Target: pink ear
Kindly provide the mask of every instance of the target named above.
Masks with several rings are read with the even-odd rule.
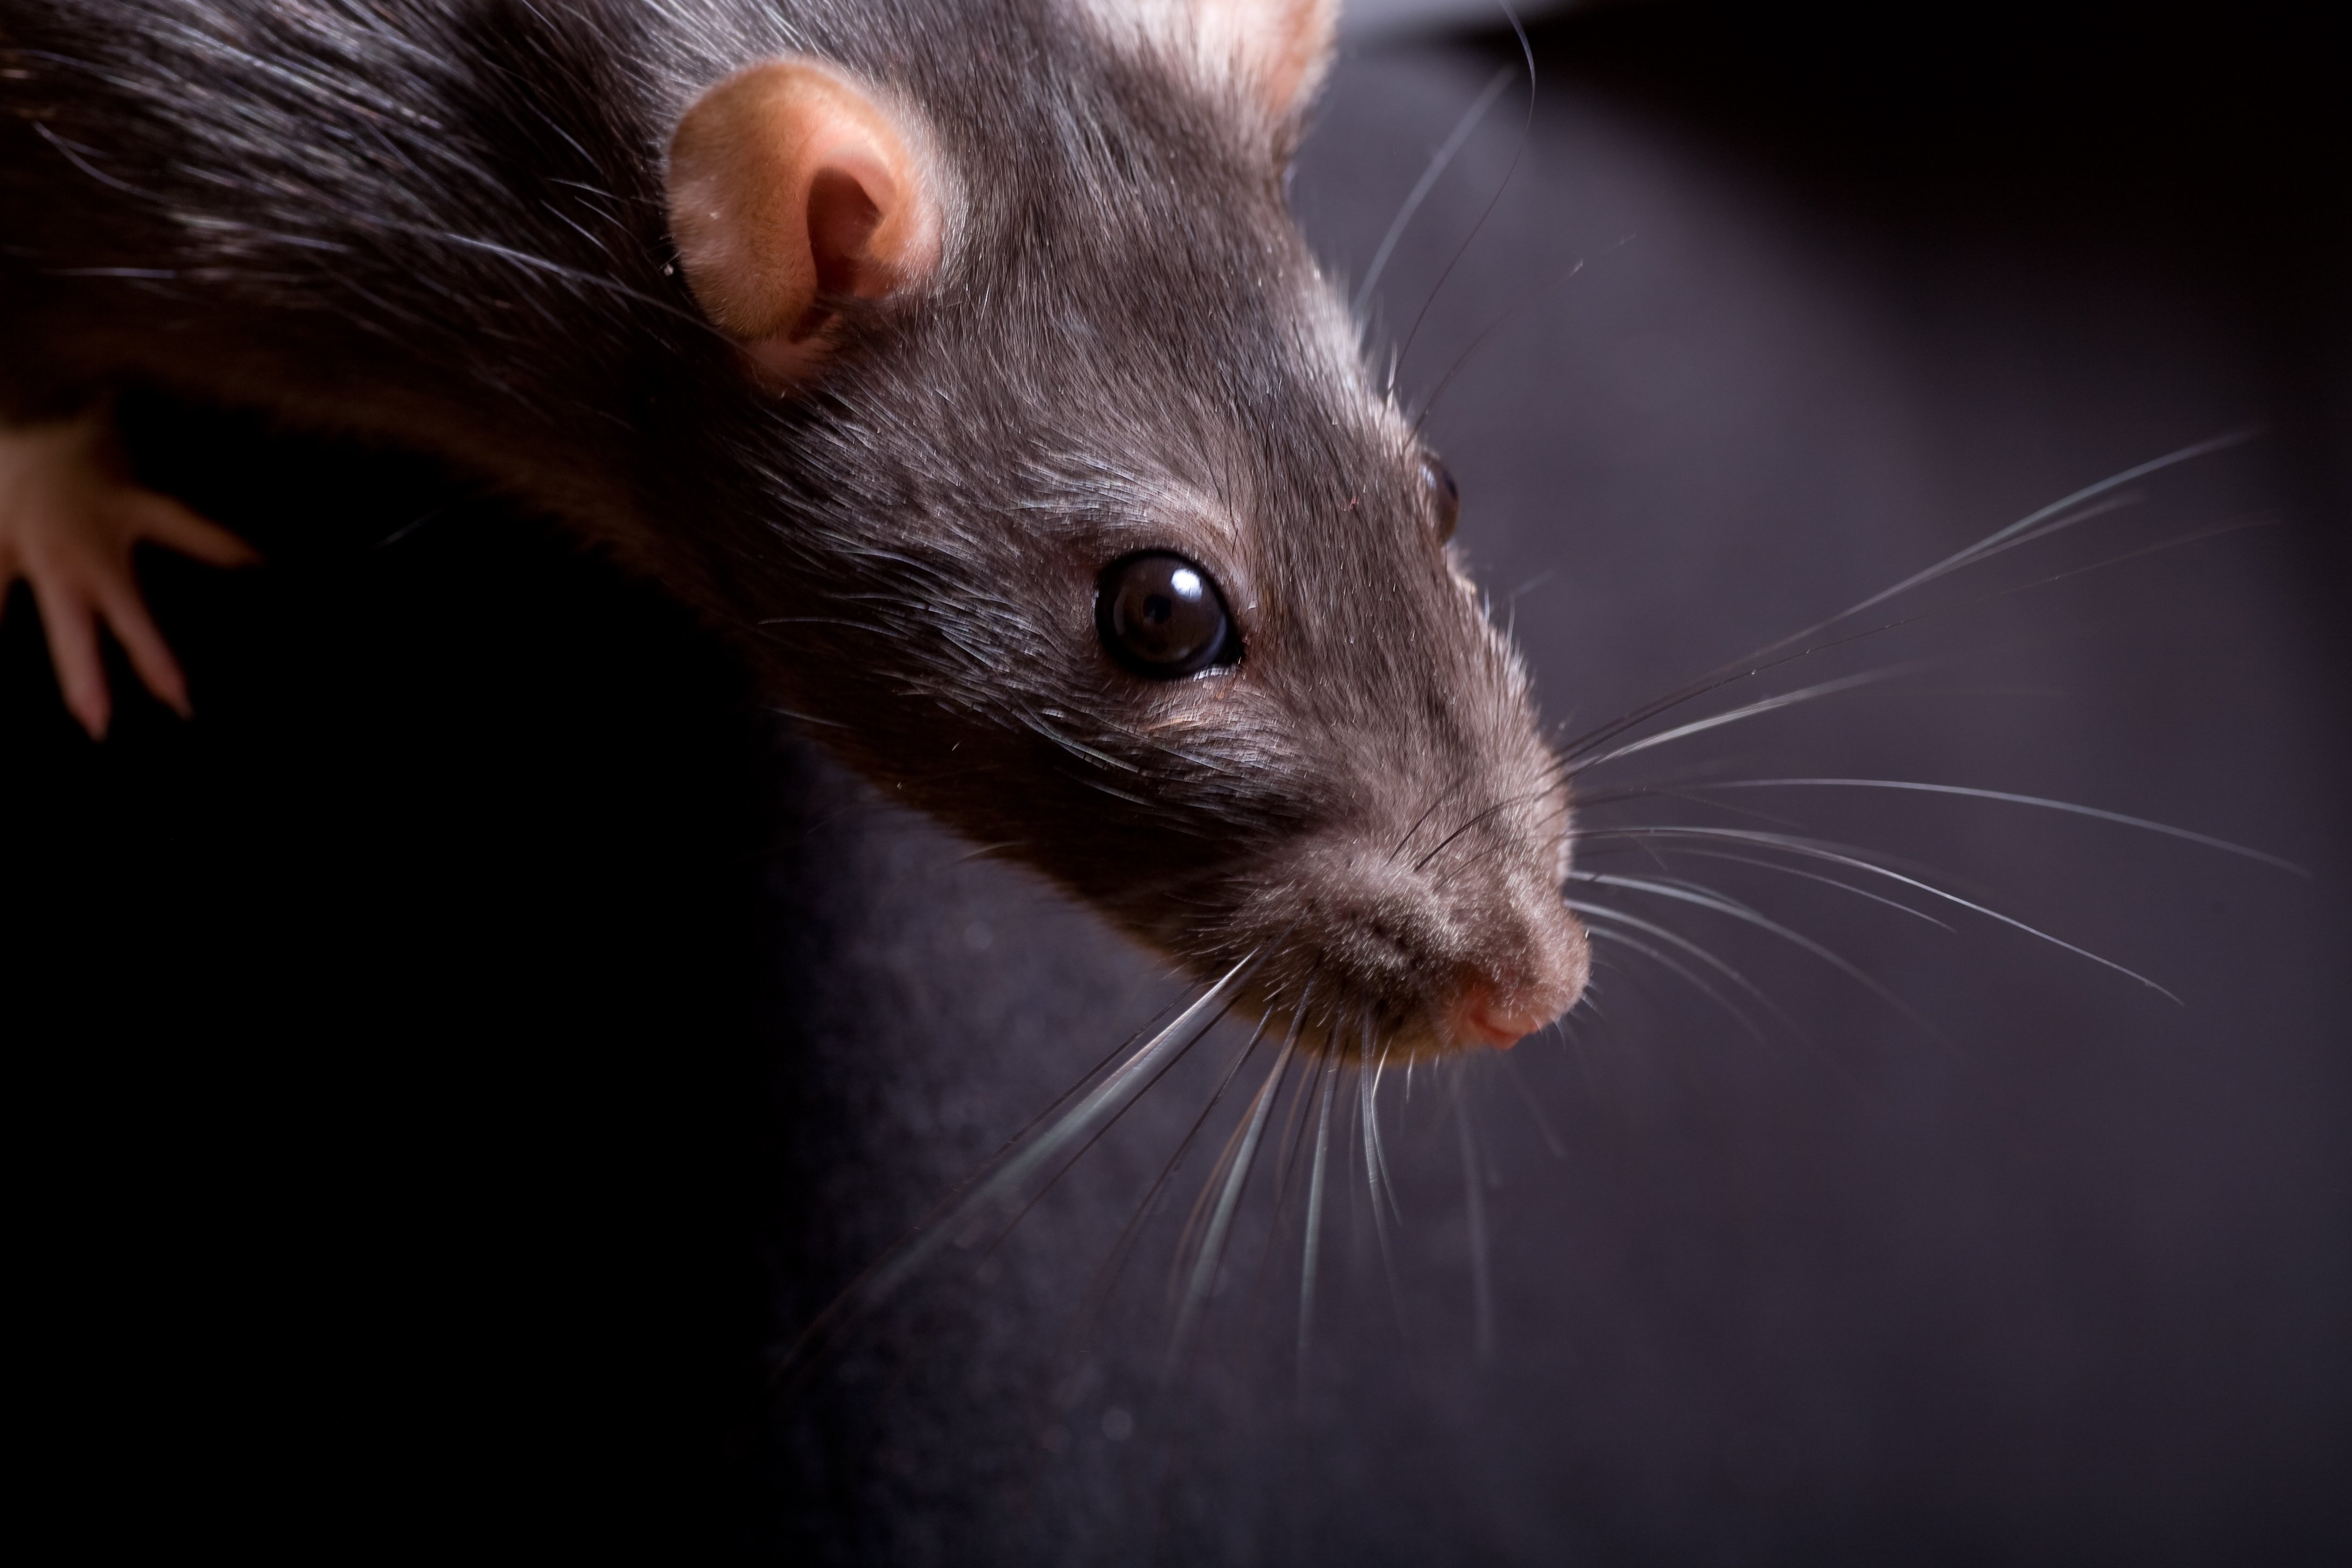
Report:
[[[1235,87],[1276,122],[1286,121],[1301,109],[1318,86],[1332,52],[1339,0],[1079,0],[1107,37],[1126,45],[1140,44],[1184,68],[1211,88]]]
[[[870,90],[830,65],[787,58],[753,65],[710,88],[686,111],[671,140],[668,182],[670,224],[688,286],[715,325],[744,346],[770,379],[789,384],[816,373],[831,352],[829,298],[886,299],[922,286],[937,268],[943,226],[936,176],[918,154],[916,137]]]
[[[1277,116],[1287,117],[1305,105],[1320,83],[1333,52],[1339,0],[1194,0],[1203,15],[1219,13],[1217,26],[1241,52],[1244,73],[1255,85],[1260,98]]]

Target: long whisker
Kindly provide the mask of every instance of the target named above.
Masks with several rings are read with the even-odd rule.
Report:
[[[1852,675],[1763,700],[1645,737],[1597,756],[1573,762],[1568,771],[1580,772],[1669,742],[1759,715],[1912,673],[1926,666],[1916,661]]]
[[[1567,837],[1588,841],[1584,853],[1593,857],[1612,849],[1637,850],[1655,862],[1661,874],[1671,870],[1671,856],[1697,852],[1657,836],[1647,826],[1633,825],[1623,827],[1571,828]],[[1894,868],[1938,883],[1946,889],[1960,888],[1978,898],[1989,898],[1990,894],[1938,867],[1881,848],[1824,839],[1817,837],[1802,837],[1799,841],[1839,853],[1866,858],[1878,866]]]
[[[1061,1152],[1125,1110],[1163,1066],[1181,1056],[1228,1011],[1259,963],[1263,947],[1245,955],[1183,1012],[1120,1063],[1091,1090],[1024,1142],[1017,1142],[937,1207],[824,1309],[777,1362],[773,1375],[780,1381],[812,1362],[814,1353],[874,1310],[924,1268],[985,1208],[1009,1200],[1024,1182]]]
[[[1890,879],[1967,909],[2132,979],[2179,1005],[2183,1005],[2176,994],[2153,980],[2127,967],[1992,909],[1852,854],[1843,853],[1814,841],[1793,836],[1744,829],[1683,826],[1652,826],[1609,829],[1612,836],[1667,837],[1681,837],[1731,839],[1769,846],[1825,859]]]
[[[1077,1149],[1015,1210],[1012,1210],[988,1250],[991,1255],[1117,1122],[1117,1115],[1104,1120]],[[1162,1180],[1171,1177],[1192,1139],[1265,1034],[1266,1020],[1261,1017],[1212,1095],[1210,1102],[1164,1169]],[[1171,1057],[1129,1100],[1130,1104],[1157,1083],[1181,1057]],[[1159,1189],[1157,1183],[1129,1223],[1140,1218]]]
[[[1297,1351],[1297,1370],[1303,1396],[1313,1321],[1332,1107],[1339,1065],[1335,1058],[1324,1062],[1307,1202],[1302,1265]]]
[[[1483,1363],[1492,1361],[1495,1352],[1495,1317],[1488,1238],[1482,1177],[1466,1107],[1466,1092],[1457,1078],[1453,1106],[1464,1170],[1472,1268],[1476,1358]]]
[[[1506,2],[1501,6],[1520,43],[1528,89],[1528,110],[1509,163],[1486,205],[1429,291],[1391,367],[1391,389],[1392,393],[1394,371],[1404,363],[1432,307],[1507,189],[1526,153],[1529,142],[1537,100],[1537,73],[1532,47],[1517,15]]]
[[[1807,657],[1816,650],[1808,648],[1782,658],[1772,657],[1897,595],[1999,552],[1997,548],[2032,531],[2042,537],[2100,513],[2090,510],[2059,522],[2060,516],[2137,479],[2254,439],[2261,432],[2250,427],[2196,443],[2109,477],[2021,519],[1903,581],[1824,619],[1763,646],[1626,713],[1562,747],[1562,755],[1571,758],[1658,714],[1726,683],[1749,678],[1789,658]]]
[[[1067,1364],[1076,1359],[1077,1348],[1086,1344],[1142,1229],[1225,1093],[1262,1038],[1267,1024],[1262,1019],[1213,1089],[1206,1104],[1125,1223],[1102,1263],[1097,1267],[1052,1357],[1052,1364]]]
[[[1626,926],[1686,952],[1740,987],[1794,1033],[1802,1035],[1793,1019],[1740,972],[1680,932],[1615,909],[1573,899],[1562,900],[1570,910],[1603,923]],[[1702,981],[1669,959],[1619,933],[1593,929],[1593,936],[1607,935],[1675,970],[1737,1018],[1762,1044],[1769,1041],[1761,1029]]]
[[[1218,1194],[1246,1126],[1246,1119],[1230,1133],[1190,1211],[1170,1262],[1168,1289],[1171,1301],[1177,1299],[1181,1282],[1191,1261],[1196,1258]],[[1264,1024],[1252,1037],[1248,1047],[1219,1086],[1218,1100],[1263,1037]],[[1205,1109],[1192,1131],[1195,1135],[1208,1121],[1211,1108]]]
[[[1167,1371],[1171,1377],[1192,1340],[1224,1258],[1231,1224],[1254,1165],[1267,1118],[1279,1094],[1297,1043],[1298,1028],[1296,1018],[1275,1065],[1254,1099],[1243,1139],[1226,1171],[1217,1205],[1197,1256],[1171,1345]]]
[[[1604,925],[1593,925],[1589,932],[1594,941],[1622,947],[1651,960],[1689,984],[1730,1016],[1759,1043],[1769,1045],[1769,1037],[1749,1017],[1689,967],[1638,939]],[[1591,1010],[1607,1026],[1609,1022],[1607,1011],[1595,1003]],[[1631,976],[1625,966],[1612,964],[1607,966]],[[1589,908],[1582,912],[1593,913]]]
[[[1369,1162],[1376,1175],[1374,1192],[1376,1196],[1385,1191],[1390,1212],[1401,1226],[1404,1218],[1396,1197],[1394,1184],[1385,1156],[1385,1143],[1380,1132],[1377,1111],[1378,1093],[1389,1055],[1383,1048],[1375,1060],[1372,1057],[1368,1037],[1367,1059],[1371,1062],[1370,1081],[1364,1095]]]
[[[1869,609],[1887,600],[1993,553],[1996,548],[2126,484],[2179,464],[2244,444],[2261,435],[2260,428],[2250,426],[2194,443],[2113,475],[2053,502],[1919,573],[1872,595],[1828,620],[1796,635],[1790,641]]]
[[[1971,565],[2078,526],[2082,523],[2139,505],[2144,498],[2135,493],[2112,495],[2064,515],[2054,516],[2032,529],[2016,534],[1981,550],[1962,565]]]
[[[1685,847],[1675,850],[1676,854],[1745,865],[1823,884],[1903,913],[1948,932],[1956,932],[1956,926],[1903,902],[1864,889],[1833,877],[1757,857],[1738,855],[1724,851]]]
[[[1255,1326],[1268,1299],[1267,1286],[1276,1249],[1287,1231],[1285,1216],[1286,1201],[1299,1174],[1298,1168],[1307,1148],[1306,1130],[1310,1119],[1307,1114],[1317,1067],[1302,1064],[1302,1080],[1289,1097],[1273,1158],[1275,1186],[1268,1205],[1269,1220],[1252,1279],[1250,1321]]]
[[[1412,430],[1417,437],[1450,386],[1485,346],[1507,325],[1554,290],[1577,278],[1588,264],[1588,258],[1580,258],[1570,267],[1531,289],[1476,334],[1438,380],[1414,417]],[[1510,626],[1506,637],[1515,633],[1516,602],[1512,602]]]
[[[1400,238],[1418,209],[1503,90],[1520,74],[1517,65],[1502,66],[1481,93],[1465,111],[1398,211],[1379,245],[1350,304],[1351,316],[1360,318]]]
[[[2306,868],[2279,857],[2228,840],[2141,817],[2066,801],[1982,788],[1911,781],[1841,778],[1789,778],[1731,781],[1690,786],[1694,790],[1774,787],[1849,787],[1917,792],[1974,798],[2026,805],[2098,819],[2189,842],[2255,860],[2309,879],[2313,874]]]
[[[1271,1203],[1277,1218],[1293,1184],[1296,1163],[1303,1138],[1307,1089],[1304,1084],[1292,1095],[1279,1139],[1276,1167],[1276,1184]],[[1301,1029],[1305,1004],[1303,997],[1299,1014],[1294,1017],[1294,1030]],[[1275,1233],[1270,1227],[1266,1251],[1271,1254]]]
[[[1565,1158],[1568,1152],[1564,1142],[1558,1134],[1519,1066],[1514,1052],[1507,1050],[1498,1054],[1506,1072],[1517,1090],[1549,1150],[1555,1158]],[[1553,1027],[1559,1027],[1565,1020],[1556,1020]],[[1563,1027],[1561,1031],[1564,1039],[1567,1032]]]
[[[1620,888],[1685,902],[1735,918],[1767,931],[1822,959],[1863,985],[1930,1035],[1937,1034],[1930,1023],[1884,984],[1838,953],[1812,939],[1767,917],[1740,901],[1710,889],[1658,879],[1632,878],[1602,873],[1586,872],[1571,874],[1571,880]]]
[[[1357,1079],[1361,1141],[1365,1149],[1366,1176],[1375,1236],[1401,1338],[1410,1339],[1403,1313],[1402,1295],[1387,1230],[1388,1215],[1384,1211],[1381,1188],[1384,1175],[1373,1090],[1375,1080],[1371,1028],[1367,1021],[1363,1037],[1363,1063]]]
[[[1575,798],[1574,806],[1579,813],[1589,816],[1600,810],[1642,800],[1671,801],[1684,805],[1695,805],[1793,830],[1801,830],[1806,825],[1802,820],[1750,806],[1737,805],[1693,794],[1693,780],[1669,784],[1658,784],[1640,788],[1581,794]]]

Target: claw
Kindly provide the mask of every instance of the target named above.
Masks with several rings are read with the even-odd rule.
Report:
[[[146,689],[185,719],[190,712],[185,679],[140,594],[132,571],[132,549],[145,540],[220,567],[254,563],[259,557],[246,542],[173,500],[135,485],[114,451],[111,427],[101,416],[89,416],[73,421],[0,430],[0,605],[8,585],[20,576],[30,583],[39,607],[54,667],[67,708],[95,740],[104,737],[112,713],[97,632],[101,620],[122,647]]]

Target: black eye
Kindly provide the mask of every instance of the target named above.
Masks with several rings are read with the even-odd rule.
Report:
[[[1423,460],[1423,476],[1429,493],[1433,514],[1436,535],[1441,543],[1449,542],[1455,531],[1460,509],[1460,492],[1454,479],[1444,462],[1433,455],[1425,455]]]
[[[1240,647],[1219,590],[1204,570],[1182,556],[1154,551],[1124,557],[1106,568],[1099,581],[1097,605],[1097,629],[1107,649],[1136,673],[1157,679],[1175,679],[1239,659]]]

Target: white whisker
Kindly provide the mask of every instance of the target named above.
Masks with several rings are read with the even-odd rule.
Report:
[[[1362,1053],[1364,1061],[1356,1079],[1360,1110],[1360,1134],[1365,1152],[1365,1173],[1375,1237],[1401,1338],[1409,1338],[1402,1309],[1402,1294],[1387,1230],[1388,1216],[1383,1208],[1384,1162],[1381,1147],[1373,1089],[1376,1082],[1371,1026],[1368,1019],[1364,1025]]]
[[[2103,820],[2193,843],[2264,863],[2308,879],[2313,875],[2306,868],[2272,854],[2230,841],[2157,821],[2072,802],[1983,788],[1910,781],[1840,778],[1787,778],[1731,781],[1689,787],[1699,790],[1769,787],[1851,787],[1927,793],[2021,805]]]
[[[1755,857],[1733,854],[1726,851],[1685,847],[1674,852],[1681,855],[1745,865],[1820,883],[1893,910],[1950,933],[1958,929],[1946,921],[1909,905],[1858,887],[1833,877]]]
[[[1489,1245],[1482,1181],[1463,1084],[1457,1080],[1453,1103],[1465,1184],[1466,1219],[1469,1230],[1475,1331],[1475,1352],[1481,1363],[1492,1361],[1495,1352],[1495,1321]]]
[[[1350,305],[1350,316],[1360,318],[1396,246],[1410,221],[1489,109],[1519,72],[1517,65],[1501,68],[1460,119],[1398,211],[1379,245]]]
[[[1130,1213],[1101,1264],[1097,1268],[1051,1359],[1056,1365],[1072,1362],[1091,1336],[1097,1321],[1144,1226],[1225,1094],[1263,1037],[1266,1025],[1262,1018],[1213,1088],[1208,1100],[1152,1184]]]
[[[1931,1036],[1937,1033],[1927,1020],[1876,979],[1819,942],[1769,919],[1744,903],[1715,890],[1676,881],[1588,872],[1573,874],[1570,879],[1639,891],[1694,904],[1756,926],[1823,960],[1867,988]]]
[[[1372,1058],[1369,1025],[1367,1030],[1367,1056],[1371,1061],[1370,1079],[1365,1094],[1367,1142],[1370,1165],[1377,1174],[1374,1189],[1376,1196],[1385,1191],[1391,1214],[1401,1226],[1404,1221],[1396,1199],[1394,1184],[1385,1156],[1385,1144],[1380,1133],[1377,1113],[1378,1092],[1388,1058],[1385,1047]]]
[[[1279,1092],[1297,1046],[1298,1030],[1295,1020],[1276,1061],[1253,1100],[1238,1151],[1228,1163],[1215,1208],[1196,1258],[1171,1345],[1167,1372],[1171,1376],[1194,1332],[1224,1258],[1232,1220],[1245,1187],[1269,1113]]]
[[[1845,677],[1767,699],[1648,736],[1595,757],[1575,763],[1571,771],[1581,772],[1665,743],[1768,712],[1911,673],[1926,666],[1914,662]]]
[[[1834,616],[1787,640],[1792,641],[1865,611],[1894,597],[1990,555],[2010,542],[2132,481],[2161,470],[2253,440],[2261,432],[2251,426],[2187,446],[2106,478],[2041,509],[1888,588],[1875,594]],[[2074,518],[2056,526],[2067,526],[2082,518]]]
[[[1182,1013],[1116,1067],[1096,1088],[1024,1142],[1017,1141],[956,1194],[948,1198],[821,1311],[775,1364],[777,1378],[808,1364],[816,1352],[882,1304],[953,1240],[987,1207],[1007,1204],[1025,1182],[1063,1151],[1120,1115],[1163,1069],[1184,1053],[1224,1015],[1258,964],[1262,948],[1244,956]]]
[[[1594,927],[1591,933],[1594,941],[1623,948],[1649,959],[1689,984],[1733,1018],[1761,1045],[1770,1043],[1762,1030],[1747,1016],[1687,966],[1643,942],[1615,930]],[[1629,967],[1596,958],[1596,967],[1605,967],[1625,975],[1637,991],[1648,994]],[[1606,1010],[1596,1004],[1591,1010],[1615,1035],[1614,1024]]]
[[[1804,1035],[1792,1018],[1739,971],[1686,937],[1665,927],[1610,907],[1592,904],[1589,900],[1563,900],[1570,910],[1596,921],[1622,924],[1682,949],[1741,987],[1794,1034]],[[1746,1016],[1731,1006],[1702,982],[1680,970],[1680,966],[1617,933],[1610,933],[1623,945],[1633,947],[1681,973],[1739,1020],[1763,1044],[1768,1038]]]
[[[2200,442],[2117,473],[2032,513],[1905,580],[1822,620],[1775,640],[1630,710],[1560,747],[1563,763],[1655,716],[1729,683],[1752,678],[1765,669],[1823,650],[1819,647],[1785,651],[1867,610],[1944,575],[1992,556],[2025,534],[2042,537],[2095,516],[2105,509],[2078,510],[2084,504],[2156,471],[2252,440],[2260,432],[2251,427]],[[1834,640],[1824,647],[1890,629],[1881,627]]]
[[[1171,1258],[1167,1289],[1171,1301],[1179,1299],[1181,1283],[1196,1254],[1220,1186],[1243,1133],[1243,1125],[1237,1125],[1227,1139],[1192,1205]],[[1206,1125],[1214,1109],[1264,1035],[1265,1025],[1263,1019],[1245,1047],[1229,1069],[1187,1135],[1181,1149],[1189,1147]]]
[[[1307,1201],[1302,1265],[1297,1351],[1297,1370],[1303,1394],[1311,1334],[1319,1255],[1321,1220],[1327,1173],[1332,1104],[1339,1064],[1329,1058],[1324,1064]]]
[[[1611,829],[1612,835],[1633,837],[1725,838],[1769,846],[1832,861],[1901,883],[2009,926],[2131,979],[2179,1005],[2181,1000],[2163,985],[2119,963],[1988,907],[1871,861],[1796,836],[1765,833],[1756,830],[1679,826]]]
[[[1499,1057],[1507,1074],[1514,1084],[1551,1154],[1556,1158],[1565,1158],[1568,1152],[1564,1142],[1558,1134],[1517,1063],[1514,1052],[1506,1049]],[[1554,1027],[1559,1028],[1564,1044],[1567,1033],[1564,1020],[1555,1020]],[[1593,989],[1588,983],[1587,994]]]

